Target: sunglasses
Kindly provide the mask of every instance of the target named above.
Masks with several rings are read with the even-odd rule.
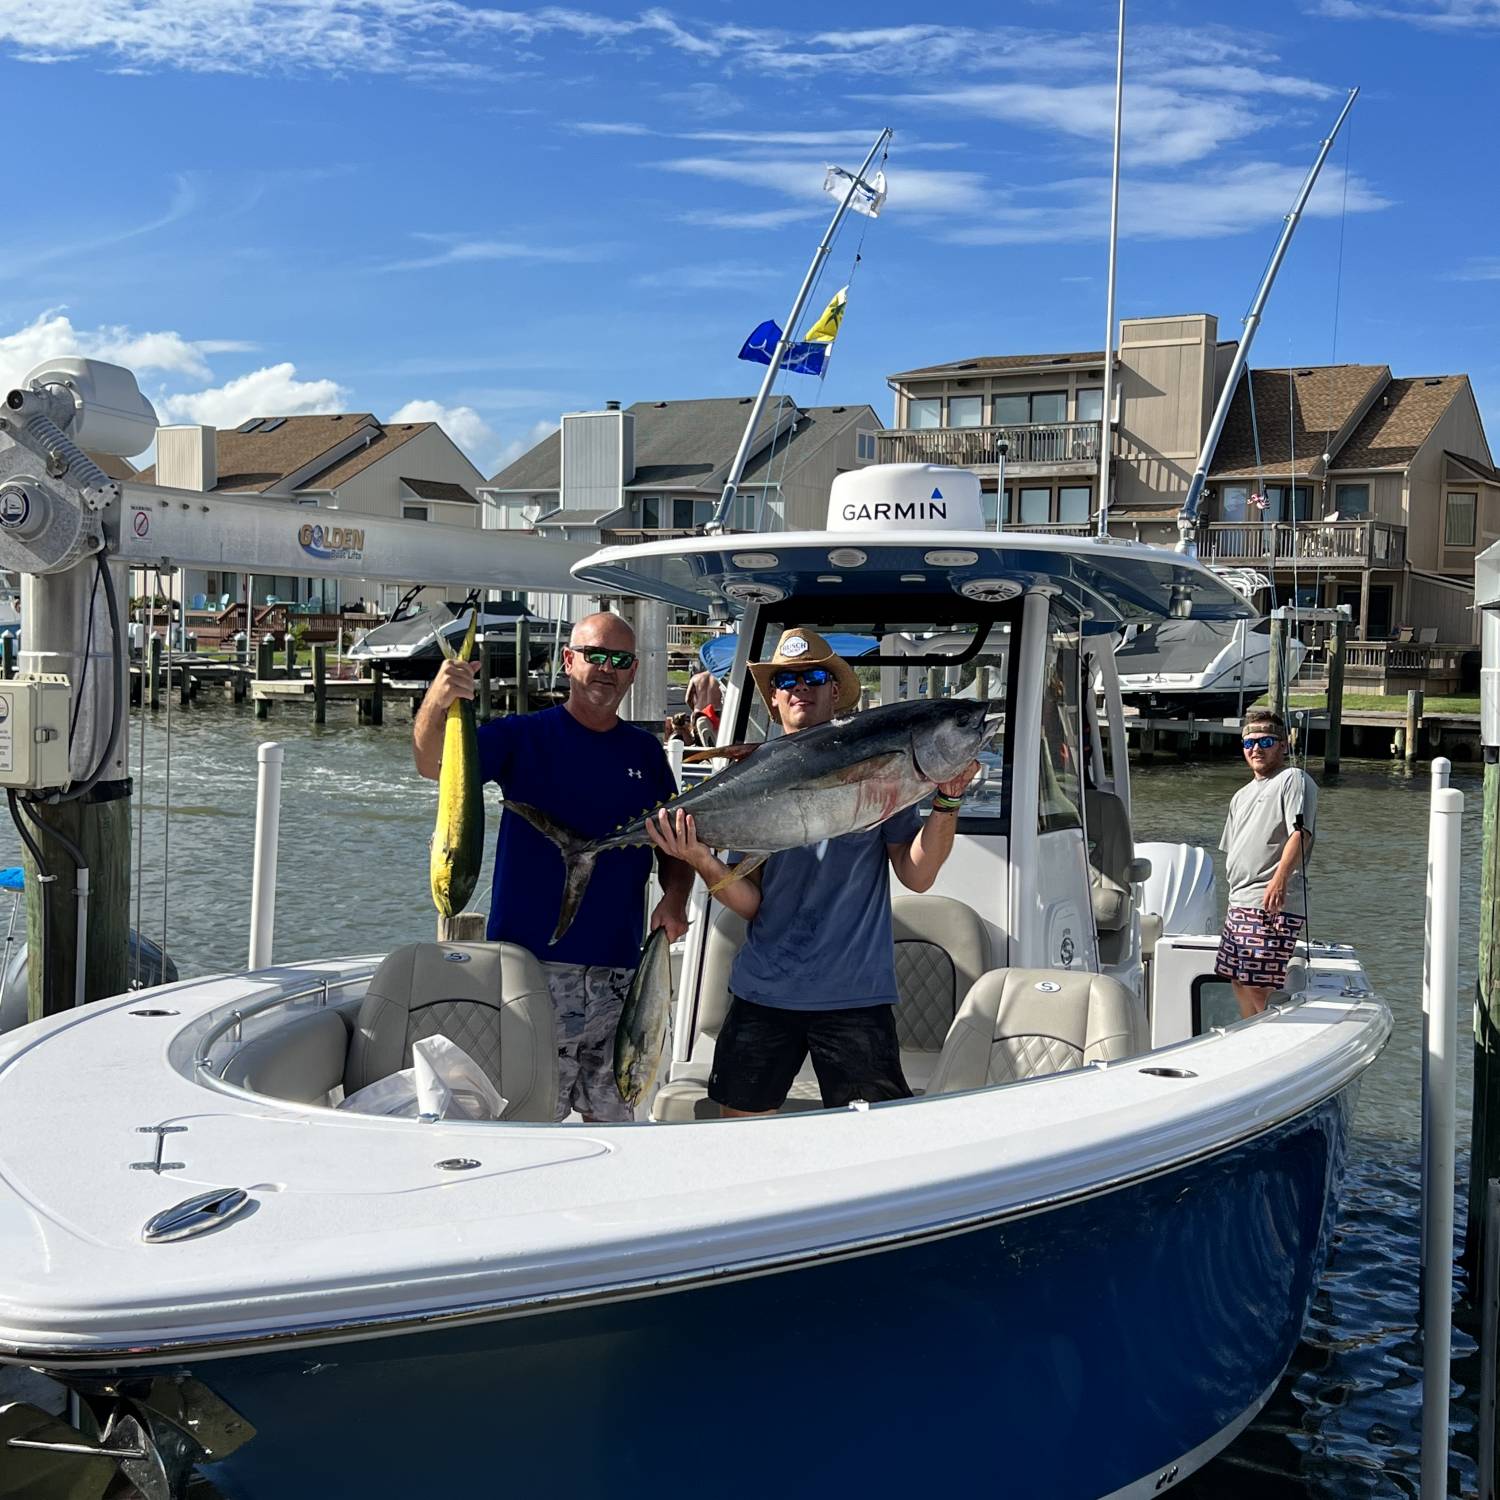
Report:
[[[774,689],[785,691],[790,690],[800,682],[812,687],[821,687],[833,680],[833,674],[829,669],[822,667],[814,667],[801,671],[781,670],[773,673],[770,680]]]
[[[627,670],[637,663],[637,655],[634,651],[587,647],[570,647],[574,654],[581,656],[589,664],[601,667],[608,665],[618,670]]]
[[[1276,735],[1262,735],[1262,736],[1243,738],[1242,743],[1243,749],[1247,751],[1254,749],[1268,750],[1280,743],[1280,737]]]

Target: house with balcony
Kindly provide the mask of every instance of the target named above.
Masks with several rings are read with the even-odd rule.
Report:
[[[1259,602],[1350,607],[1356,639],[1466,646],[1478,638],[1471,605],[1474,554],[1500,535],[1500,487],[1468,376],[1394,377],[1388,365],[1347,365],[1249,371],[1241,380],[1214,453],[1200,511],[1200,553],[1209,563],[1258,572],[1270,586]],[[1096,525],[1104,426],[1101,404],[1104,354],[1095,352],[980,357],[906,371],[888,378],[895,397],[894,425],[875,438],[882,461],[958,462],[977,471],[991,512],[1012,527],[1084,532]],[[1232,359],[1235,345],[1218,341],[1215,317],[1202,315],[1122,320],[1109,444],[1109,533],[1149,542],[1175,543],[1175,523]]]
[[[753,399],[730,397],[674,401],[608,402],[602,410],[564,413],[558,429],[480,487],[485,525],[534,530],[540,535],[598,545],[629,544],[689,534],[711,519],[745,429]],[[838,474],[874,460],[881,420],[868,404],[802,408],[787,398],[769,403],[757,427],[728,530],[818,529],[824,525],[829,488]],[[531,595],[531,607],[542,614],[574,617],[587,603]]]

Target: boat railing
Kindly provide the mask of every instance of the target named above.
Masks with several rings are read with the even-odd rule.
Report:
[[[232,1056],[232,1052],[220,1060],[213,1056],[214,1048],[233,1031],[235,1047],[243,1040],[246,1023],[263,1017],[272,1010],[301,1001],[315,1001],[307,1008],[314,1010],[326,1009],[333,994],[358,985],[367,985],[380,960],[371,959],[356,972],[325,976],[311,982],[293,981],[288,987],[244,1004],[233,1006],[215,1022],[198,1042],[193,1061],[195,1072],[213,1074],[216,1067],[221,1072]]]

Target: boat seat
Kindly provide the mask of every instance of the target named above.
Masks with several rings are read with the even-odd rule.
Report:
[[[292,1019],[242,1044],[225,1064],[221,1077],[228,1082],[269,1097],[301,1103],[317,1103],[343,1083],[351,1030],[350,1021],[341,1010],[330,1008]]]
[[[346,1094],[412,1065],[412,1043],[440,1033],[469,1054],[507,1101],[503,1119],[551,1122],[556,1107],[557,1065],[552,1003],[540,964],[527,949],[504,943],[415,943],[389,954],[371,979],[356,1019],[344,1080]]]
[[[1090,972],[1014,968],[993,970],[982,976],[967,996],[950,1031],[929,1084],[929,1093],[950,1093],[1065,1072],[1094,1062],[1120,1059],[1147,1051],[1149,1044],[1144,1006],[1130,990],[1110,977]]]
[[[1150,861],[1135,859],[1131,826],[1122,801],[1116,794],[1092,788],[1085,791],[1085,814],[1088,832],[1091,902],[1102,962],[1118,963],[1128,950],[1134,886],[1150,876]]]
[[[922,1091],[964,997],[989,965],[989,942],[982,920],[968,905],[953,898],[899,891],[893,893],[892,913],[897,989],[901,998],[895,1013],[903,1070],[913,1089]],[[717,1107],[707,1100],[706,1085],[715,1045],[729,1007],[729,971],[746,934],[746,922],[715,902],[707,944],[700,995],[698,1034],[690,1063],[679,1067],[677,1077],[662,1086],[651,1109],[654,1120],[679,1120],[717,1117]],[[792,1085],[784,1111],[821,1108],[821,1093],[809,1061]]]

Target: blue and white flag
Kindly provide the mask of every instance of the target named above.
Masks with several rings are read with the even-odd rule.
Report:
[[[825,372],[829,354],[840,327],[847,298],[847,287],[835,294],[821,316],[808,330],[803,340],[790,344],[782,359],[781,367],[788,372],[822,376]],[[780,326],[773,320],[767,320],[757,327],[744,343],[738,357],[749,362],[770,365],[783,335]]]

